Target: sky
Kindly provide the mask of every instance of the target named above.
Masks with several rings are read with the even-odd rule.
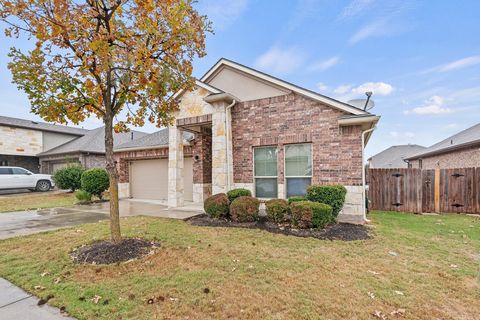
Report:
[[[480,0],[451,1],[447,0],[414,1],[410,0],[281,0],[200,0],[196,5],[198,10],[209,17],[215,32],[207,37],[207,56],[194,62],[194,76],[199,78],[222,56],[317,92],[344,101],[366,97],[364,91],[372,91],[375,107],[370,111],[382,117],[366,149],[367,158],[390,146],[409,143],[429,146],[457,132],[480,122]],[[7,68],[9,47],[28,49],[34,43],[25,38],[17,39],[6,38],[2,32],[0,39],[0,115],[40,120],[37,116],[31,114],[28,99],[11,81],[11,75]],[[94,128],[102,125],[101,121],[93,118],[79,125],[86,128]],[[142,130],[152,133],[156,128],[147,124]]]

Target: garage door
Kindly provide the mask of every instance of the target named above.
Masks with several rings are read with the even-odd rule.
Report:
[[[168,200],[168,159],[155,159],[153,160],[138,160],[130,162],[130,171],[131,193],[133,198],[159,200]],[[185,158],[184,180],[185,182],[185,194],[184,196],[186,201],[192,201],[193,197],[193,179],[192,158]]]

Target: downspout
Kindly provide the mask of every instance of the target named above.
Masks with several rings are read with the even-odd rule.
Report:
[[[226,109],[226,116],[225,120],[226,130],[226,151],[227,173],[227,191],[231,191],[232,179],[233,181],[232,176],[233,170],[230,170],[231,157],[230,156],[231,131],[231,108],[236,104],[236,100],[234,98],[232,102],[232,103],[227,106]]]
[[[365,154],[365,134],[366,134],[375,130],[377,126],[375,126],[362,132],[361,141],[362,139],[362,199],[363,203],[362,204],[363,218],[365,222],[371,222],[367,219],[366,212],[366,183],[365,168],[364,164]]]

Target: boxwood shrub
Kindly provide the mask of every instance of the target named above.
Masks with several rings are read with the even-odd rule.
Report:
[[[267,216],[268,220],[274,222],[278,223],[283,222],[287,220],[289,208],[288,203],[286,200],[282,199],[272,199],[270,200],[269,200],[265,203]]]
[[[217,218],[228,217],[229,211],[229,205],[230,203],[226,194],[224,193],[220,193],[211,196],[207,198],[204,202],[204,210],[209,216],[213,218]]]
[[[302,196],[294,196],[289,198],[288,199],[288,204],[291,204],[292,202],[305,201],[306,201],[306,198]]]
[[[79,190],[75,192],[75,197],[81,202],[87,202],[91,201],[93,195],[83,190]]]
[[[306,199],[310,201],[322,203],[327,204],[331,206],[333,210],[333,217],[336,218],[341,210],[344,204],[347,191],[345,187],[341,185],[310,185],[307,189]]]
[[[332,207],[326,204],[316,202],[306,201],[291,202],[290,209],[292,216],[292,220],[294,225],[300,228],[322,228],[324,227],[333,221]]]
[[[230,216],[233,221],[238,222],[252,222],[258,220],[259,214],[259,209],[260,201],[256,198],[249,196],[240,196],[233,201],[230,206]]]
[[[93,168],[83,172],[81,178],[81,189],[91,194],[96,196],[102,200],[102,193],[106,191],[109,187],[109,178],[107,173],[105,169],[99,168]]]
[[[78,165],[72,165],[67,167],[57,170],[54,174],[52,178],[59,189],[69,190],[73,192],[81,188],[81,179],[82,173],[86,170]]]
[[[227,192],[227,195],[230,202],[232,202],[237,198],[241,196],[252,196],[251,191],[247,189],[243,188],[235,188],[237,189],[233,189]]]

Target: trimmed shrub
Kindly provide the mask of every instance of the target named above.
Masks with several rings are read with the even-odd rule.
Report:
[[[82,175],[81,180],[81,189],[91,194],[96,196],[100,199],[102,199],[102,193],[109,188],[109,178],[106,170],[99,168],[94,168],[85,171]]]
[[[235,188],[237,189],[233,189],[227,192],[228,200],[229,198],[230,203],[234,201],[237,198],[241,196],[252,196],[251,191],[247,189],[243,188]]]
[[[226,194],[224,193],[221,193],[210,196],[204,202],[204,210],[210,217],[215,218],[227,217],[229,213],[229,205],[230,203]]]
[[[67,167],[57,170],[52,177],[56,185],[59,189],[70,190],[73,192],[81,188],[81,179],[82,173],[86,170],[81,167],[77,165],[72,165]]]
[[[331,206],[333,210],[333,217],[336,218],[341,210],[344,204],[347,191],[345,187],[341,185],[312,185],[307,188],[307,192],[306,199],[310,201],[322,203],[327,204]]]
[[[259,209],[260,201],[256,198],[249,196],[240,196],[233,201],[230,206],[230,215],[232,220],[236,222],[252,222],[258,220],[259,214]]]
[[[83,202],[87,202],[91,201],[92,197],[92,194],[83,190],[79,190],[75,192],[75,196],[79,201]]]
[[[270,221],[278,223],[283,222],[287,220],[287,216],[289,209],[288,203],[286,200],[282,199],[273,199],[269,200],[265,203],[267,216],[269,221]]]
[[[306,201],[306,198],[302,196],[294,196],[289,198],[288,199],[288,204],[291,204],[292,202],[305,201]]]
[[[332,207],[326,204],[308,201],[301,201],[297,202],[293,202],[290,206],[290,210],[292,215],[293,224],[300,228],[322,228],[333,221]]]

